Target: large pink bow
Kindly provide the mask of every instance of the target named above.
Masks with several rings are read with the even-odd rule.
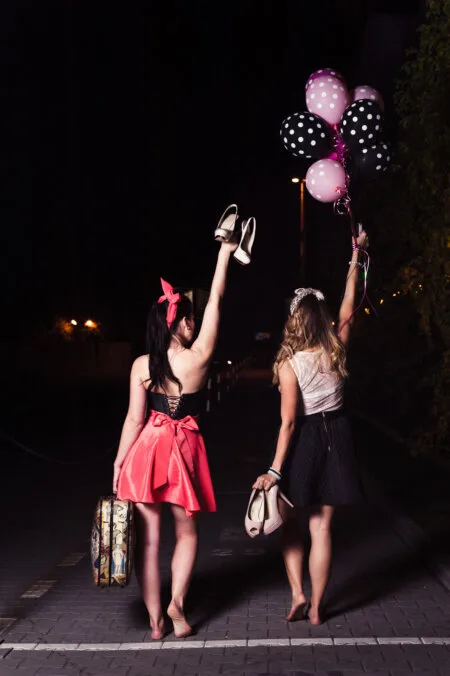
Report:
[[[161,303],[167,300],[168,302],[168,307],[166,316],[166,320],[169,330],[171,326],[176,317],[177,311],[177,306],[181,299],[181,293],[174,293],[173,287],[167,282],[164,279],[160,278],[162,287],[164,294],[158,299],[158,303]]]
[[[170,459],[171,455],[174,451],[179,455],[179,460],[184,462],[188,469],[191,476],[194,476],[194,465],[192,453],[185,430],[199,433],[199,428],[195,419],[190,415],[179,420],[173,419],[163,413],[154,412],[151,417],[151,424],[156,427],[167,428],[166,437],[159,446],[155,456],[153,488],[158,489],[167,483]]]

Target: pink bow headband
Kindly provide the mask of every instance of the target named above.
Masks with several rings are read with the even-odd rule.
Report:
[[[169,329],[176,317],[178,304],[181,300],[181,293],[174,293],[173,287],[167,282],[161,278],[160,280],[164,294],[158,300],[158,304],[162,303],[167,300],[168,304],[166,319],[167,325]]]

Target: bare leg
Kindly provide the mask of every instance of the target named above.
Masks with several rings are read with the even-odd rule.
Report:
[[[303,591],[303,570],[304,548],[302,541],[299,527],[295,513],[292,515],[292,509],[287,506],[281,501],[279,501],[279,508],[282,516],[286,519],[282,527],[282,549],[285,567],[292,595],[292,602],[290,611],[285,619],[292,621],[303,619],[303,613],[306,601]]]
[[[174,624],[175,635],[180,638],[192,634],[192,629],[185,618],[183,609],[185,597],[188,589],[197,552],[197,530],[195,517],[188,517],[184,508],[178,505],[171,505],[175,523],[175,529],[176,543],[172,559],[172,599],[167,611]]]
[[[330,569],[332,545],[331,540],[331,522],[334,511],[334,507],[328,505],[320,506],[319,510],[310,516],[309,526],[311,537],[311,548],[309,560],[309,567],[312,586],[311,607],[309,613],[309,618],[312,625],[319,625],[321,621],[319,614],[319,607],[328,581]]]
[[[160,639],[164,633],[164,621],[162,613],[160,593],[159,546],[160,539],[161,505],[155,504],[136,503],[137,521],[136,572],[142,595],[149,614],[153,639]]]

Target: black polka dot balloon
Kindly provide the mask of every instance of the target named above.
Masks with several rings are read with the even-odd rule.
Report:
[[[376,102],[369,100],[357,100],[346,109],[342,117],[340,125],[340,132],[346,145],[353,150],[357,148],[374,145],[377,141],[383,129],[383,115],[380,107]]]
[[[305,111],[301,113],[296,113],[288,117],[283,121],[280,132],[282,141],[284,146],[290,153],[296,157],[311,158],[316,158],[320,159],[328,155],[331,151],[331,135],[327,124],[318,116]]]
[[[355,150],[352,154],[350,174],[355,176],[367,179],[376,178],[386,172],[391,162],[391,150],[388,144],[384,140],[374,145]]]

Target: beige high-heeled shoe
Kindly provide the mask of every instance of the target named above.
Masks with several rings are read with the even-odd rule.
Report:
[[[261,489],[254,489],[252,491],[247,509],[245,520],[245,529],[248,535],[253,538],[262,533],[263,531],[266,514],[266,498],[265,491]]]
[[[245,529],[248,535],[252,538],[262,534],[267,535],[271,534],[281,526],[283,522],[283,518],[280,513],[277,500],[281,499],[289,506],[293,508],[294,506],[284,494],[280,491],[278,486],[275,485],[267,491],[260,489],[254,489],[250,497],[245,519]]]
[[[238,209],[237,204],[231,204],[226,208],[219,221],[217,228],[215,229],[214,236],[217,241],[228,242],[232,238],[238,217]]]
[[[240,242],[234,254],[234,258],[242,265],[248,265],[251,261],[251,253],[255,238],[256,232],[256,218],[251,217],[242,223],[242,233]]]
[[[267,512],[263,527],[263,531],[265,535],[269,535],[279,528],[283,523],[284,520],[279,510],[278,501],[280,499],[284,501],[289,507],[294,508],[294,506],[284,494],[279,489],[278,485],[275,485],[267,491],[267,498],[266,502],[267,506]]]

